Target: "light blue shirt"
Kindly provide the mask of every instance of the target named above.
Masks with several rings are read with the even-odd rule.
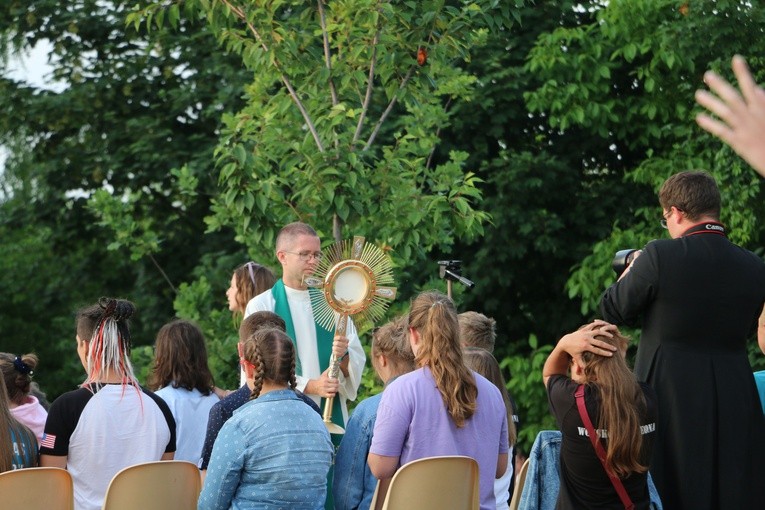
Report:
[[[327,488],[326,478],[332,461],[333,449],[329,434],[320,416],[298,398],[292,390],[287,389],[269,392],[239,408],[223,426],[214,444],[207,475],[198,503],[198,510],[282,509],[309,510],[323,510]]]
[[[369,509],[376,486],[377,480],[372,474],[367,463],[367,458],[372,439],[378,406],[382,398],[382,392],[372,397],[367,398],[357,405],[350,417],[336,456],[334,474],[333,491],[335,510],[344,510]]]

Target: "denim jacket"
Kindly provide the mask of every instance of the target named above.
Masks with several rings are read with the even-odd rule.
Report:
[[[555,510],[560,484],[560,475],[559,470],[562,435],[560,431],[555,430],[539,431],[529,454],[529,464],[525,482],[522,489],[518,510]],[[655,510],[662,510],[661,501],[649,472],[648,477],[648,488],[652,505]]]
[[[326,477],[332,461],[333,448],[329,434],[320,416],[301,401],[293,390],[283,389],[264,394],[242,406],[223,426],[214,444],[207,475],[198,503],[198,510],[237,510],[242,508],[312,510],[323,509],[326,496]]]
[[[344,510],[369,509],[376,486],[377,480],[372,474],[367,463],[367,458],[371,443],[378,407],[382,397],[382,392],[363,401],[357,405],[350,417],[335,460],[333,491],[335,510]]]

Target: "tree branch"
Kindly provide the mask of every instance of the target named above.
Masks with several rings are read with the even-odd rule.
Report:
[[[293,101],[296,105],[301,113],[307,126],[311,133],[320,152],[325,152],[324,148],[314,124],[311,118],[297,94],[286,74],[282,71],[281,67],[277,59],[274,59],[274,65],[280,73],[280,77],[287,89]],[[243,10],[231,4],[230,0],[219,0],[224,4],[239,18],[245,23],[265,52],[269,52],[269,48],[265,43],[257,30],[252,23],[248,21]]]
[[[352,143],[354,146],[361,133],[362,128],[371,100],[373,88],[373,83],[376,64],[377,45],[379,39],[380,31],[379,24],[372,42],[372,54],[369,71],[367,89],[362,105],[362,109],[353,138]]]
[[[333,213],[333,235],[335,242],[342,242],[342,221],[339,217],[337,213]]]
[[[397,101],[398,93],[404,89],[412,75],[415,67],[413,64],[409,69],[406,75],[402,81],[396,93],[376,124],[374,129],[366,143],[363,150],[366,151],[373,143],[382,125],[392,110]]]
[[[334,106],[338,104],[337,92],[333,80],[332,75],[331,58],[328,35],[326,27],[326,18],[323,4],[323,0],[317,0],[318,7],[320,18],[320,22],[322,30],[325,64],[330,73],[329,76],[329,83],[332,100],[332,105]]]
[[[151,253],[148,253],[148,256],[162,275],[174,293],[177,293],[177,290],[171,281],[168,276],[159,264]]]

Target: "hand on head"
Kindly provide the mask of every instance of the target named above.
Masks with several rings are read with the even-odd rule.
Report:
[[[616,326],[601,320],[596,320],[576,331],[566,335],[559,340],[559,346],[568,354],[578,362],[582,363],[581,355],[585,352],[590,352],[597,355],[610,357],[617,351],[617,347],[597,338],[601,336],[612,338],[614,333],[619,330]]]
[[[711,71],[705,73],[704,80],[712,92],[701,90],[696,91],[696,101],[717,117],[717,119],[703,113],[697,115],[696,120],[700,127],[727,143],[761,175],[765,177],[765,146],[762,142],[765,137],[765,91],[757,85],[743,57],[735,55],[731,63],[740,88],[740,92],[723,78]]]

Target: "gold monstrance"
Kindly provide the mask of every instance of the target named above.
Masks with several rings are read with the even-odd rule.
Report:
[[[315,321],[327,330],[335,328],[335,335],[345,336],[347,327],[348,317],[352,317],[358,327],[372,324],[383,317],[389,303],[396,297],[396,287],[380,285],[394,283],[390,258],[376,245],[365,243],[365,237],[355,236],[352,242],[347,240],[338,242],[326,248],[314,275],[303,280],[309,287],[320,288],[322,292],[312,293],[311,302]],[[323,412],[323,420],[330,433],[343,434],[344,428],[331,422],[333,398],[327,398]],[[329,378],[337,378],[341,360],[336,358],[333,354],[330,360]]]

